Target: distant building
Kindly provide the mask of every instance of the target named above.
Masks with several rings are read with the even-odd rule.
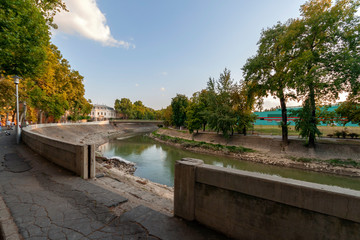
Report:
[[[253,113],[257,115],[257,118],[254,124],[255,125],[279,125],[282,120],[281,109],[277,109],[273,111],[255,112]],[[301,108],[302,107],[288,107],[287,109],[288,119],[288,123],[293,126],[295,125],[294,119],[298,119],[298,117],[290,117],[289,115],[291,112],[291,110],[297,110]],[[328,111],[335,111],[338,107],[338,105],[328,107]],[[345,125],[346,126],[358,127],[359,125],[358,124],[354,124],[350,122]],[[321,122],[318,126],[325,126],[327,125]],[[339,123],[335,123],[335,125],[339,126],[343,125]]]
[[[116,118],[116,111],[112,108],[105,105],[103,105],[93,104],[93,107],[90,114],[91,119],[95,121],[109,120],[110,119]]]

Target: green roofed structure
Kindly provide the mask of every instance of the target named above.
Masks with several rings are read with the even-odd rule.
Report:
[[[253,113],[257,115],[257,118],[254,124],[255,125],[280,125],[281,119],[282,121],[281,114],[281,110],[280,108],[273,111],[255,112]],[[297,110],[301,108],[302,107],[289,107],[287,108],[288,118],[288,124],[294,126],[295,124],[294,120],[298,118],[299,117],[292,117],[288,115],[290,115],[292,110]],[[334,105],[327,108],[329,112],[335,111],[338,107],[338,105]],[[345,125],[347,127],[359,127],[359,125],[358,124],[354,124],[350,122]],[[321,122],[320,121],[319,126],[327,126],[327,124]],[[343,126],[343,124],[338,122],[333,123],[338,126]]]

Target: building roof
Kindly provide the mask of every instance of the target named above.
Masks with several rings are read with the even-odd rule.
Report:
[[[109,110],[113,110],[115,109],[108,106],[99,104],[93,104],[93,109],[96,108],[103,108]]]

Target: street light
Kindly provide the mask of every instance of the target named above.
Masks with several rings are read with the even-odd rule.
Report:
[[[19,108],[18,91],[18,86],[20,78],[20,77],[15,75],[13,78],[14,80],[15,86],[16,84],[16,119],[17,123],[16,128],[16,141],[18,145],[20,141],[20,136],[19,119]]]

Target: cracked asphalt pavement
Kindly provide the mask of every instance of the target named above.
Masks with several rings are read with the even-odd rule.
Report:
[[[111,191],[98,186],[94,180],[83,180],[64,169],[49,162],[30,150],[24,144],[16,145],[15,131],[10,136],[0,135],[0,222],[3,234],[8,239],[133,239],[226,239],[225,237],[195,223],[188,223],[176,218],[167,216],[141,205],[132,209],[120,216],[116,216],[110,209],[126,202],[127,199]]]

